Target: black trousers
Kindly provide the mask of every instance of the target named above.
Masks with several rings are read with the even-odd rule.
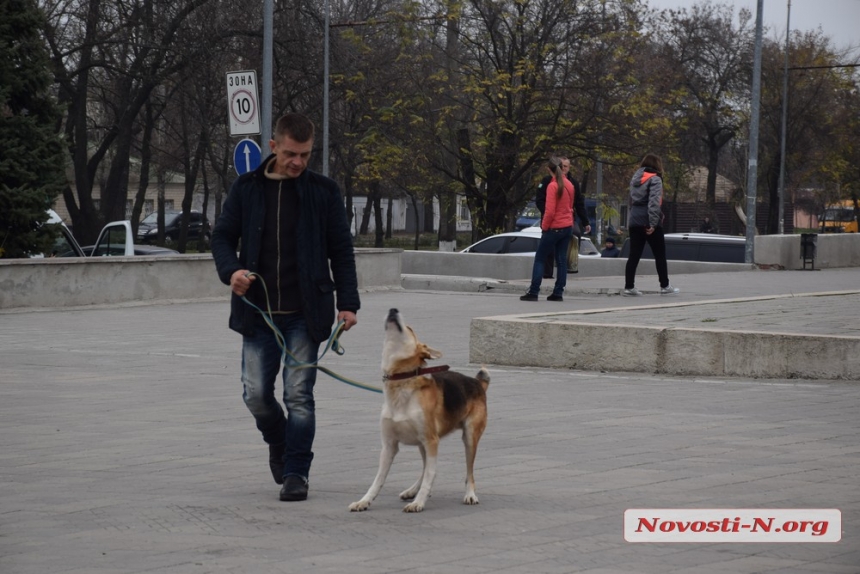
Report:
[[[667,287],[669,283],[664,232],[661,226],[656,227],[651,235],[647,235],[644,226],[629,227],[630,250],[625,270],[625,289],[632,289],[635,285],[635,274],[646,244],[651,247],[661,288]]]

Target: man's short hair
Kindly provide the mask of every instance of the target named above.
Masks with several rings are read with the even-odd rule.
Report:
[[[285,136],[287,136],[299,143],[303,143],[313,139],[315,130],[313,122],[304,115],[296,113],[287,113],[279,118],[276,123],[275,132],[275,139],[279,139]]]

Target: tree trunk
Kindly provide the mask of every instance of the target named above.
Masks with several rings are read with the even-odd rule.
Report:
[[[159,244],[163,244],[165,239],[164,227],[165,211],[165,180],[163,170],[159,170],[158,174],[157,191],[157,241]]]
[[[388,210],[386,216],[385,238],[391,239],[392,235],[392,223],[393,201],[393,197],[389,196],[388,199]]]
[[[348,171],[343,175],[344,187],[345,205],[348,225],[349,229],[353,230],[354,218],[353,196],[352,183],[352,173]]]
[[[230,158],[230,153],[228,147],[224,145],[223,150],[223,154],[220,159],[215,157],[214,150],[210,147],[209,157],[211,166],[217,175],[219,184],[215,187],[215,211],[214,215],[213,226],[220,216],[223,199],[222,201],[223,194],[230,188],[230,180],[228,177]]]
[[[428,200],[423,201],[422,204],[424,212],[424,227],[423,225],[424,232],[431,233],[435,232],[435,218],[433,196],[431,195]],[[416,218],[417,216],[417,207],[416,209]]]
[[[366,200],[365,207],[362,214],[362,219],[359,228],[359,234],[364,235],[368,234],[370,218],[372,211],[374,198],[373,195],[373,189],[372,187],[368,190],[368,194]]]
[[[131,220],[132,230],[136,237],[147,190],[149,186],[149,174],[152,157],[152,151],[151,140],[155,122],[152,105],[148,102],[145,107],[143,132],[141,144],[141,163],[138,188],[135,197],[132,210]]]
[[[460,128],[457,133],[457,147],[459,155],[459,166],[466,189],[467,204],[470,212],[472,228],[471,239],[473,243],[484,236],[481,232],[486,218],[484,205],[478,201],[478,191],[475,182],[475,173],[471,147],[471,139],[467,128]]]
[[[182,202],[180,231],[179,240],[177,248],[181,253],[185,253],[187,249],[187,241],[188,229],[190,222],[190,213],[193,202],[193,196],[196,186],[196,182],[205,148],[205,134],[201,132],[198,135],[195,149],[192,155],[191,150],[186,150],[189,156],[185,162],[185,178],[184,193]]]
[[[84,244],[94,243],[100,230],[104,223],[96,209],[92,197],[92,191],[95,171],[104,153],[103,149],[90,160],[88,146],[88,134],[89,72],[92,65],[93,53],[97,45],[98,25],[100,18],[101,0],[90,0],[87,15],[86,30],[79,56],[80,61],[78,69],[87,71],[75,77],[76,82],[70,82],[72,90],[66,94],[69,102],[69,121],[66,127],[66,134],[69,145],[74,168],[75,192],[68,188],[63,193],[67,208],[71,216],[77,239]],[[56,69],[65,70],[64,62],[55,60]]]
[[[706,192],[706,198],[707,209],[710,213],[713,211],[716,200],[715,194],[717,173],[719,156],[719,148],[716,144],[715,138],[709,138],[708,153],[708,168]]]
[[[209,188],[207,173],[204,162],[203,168],[201,171],[203,190],[202,215],[203,219],[200,233],[197,245],[197,251],[201,253],[209,250],[209,236],[211,227],[208,218]]]
[[[381,249],[384,245],[384,231],[381,204],[381,194],[379,182],[376,181],[371,184],[373,191],[373,205],[375,217],[374,219],[375,225],[375,239],[374,246]]]
[[[415,223],[414,250],[418,250],[421,232],[419,212],[419,208],[416,196],[414,194],[410,194],[409,196],[413,206],[413,210]]]
[[[132,146],[132,139],[131,126],[121,127],[121,134],[115,141],[114,151],[115,155],[109,169],[107,178],[100,191],[100,201],[101,213],[106,221],[113,221],[126,219],[126,206],[128,195],[128,185],[130,169],[130,158]]]

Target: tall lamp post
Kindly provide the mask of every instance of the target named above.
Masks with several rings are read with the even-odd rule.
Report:
[[[272,96],[273,74],[273,0],[264,0],[263,7],[263,43],[262,66],[261,124],[261,140],[260,145],[263,151],[263,158],[267,155],[267,149],[271,138],[272,118]]]
[[[778,217],[778,232],[780,235],[784,234],[784,185],[785,175],[786,153],[787,116],[788,100],[788,73],[790,37],[790,16],[791,0],[787,1],[787,16],[783,88],[782,114],[781,125],[780,162],[780,167],[778,185],[778,200],[779,204]]]
[[[745,263],[754,263],[754,241],[756,229],[757,168],[760,107],[761,79],[762,39],[762,24],[763,0],[757,0],[756,26],[755,37],[754,62],[752,84],[748,167],[747,190]]]
[[[330,61],[329,48],[330,18],[330,5],[329,0],[325,0],[324,5],[324,10],[325,14],[324,21],[324,75],[323,98],[323,129],[322,172],[324,176],[329,176],[329,59]]]
[[[273,53],[273,0],[263,0],[263,37],[261,114],[262,118],[261,135],[261,147],[265,148],[271,138],[272,118]],[[329,101],[329,38],[330,16],[329,0],[325,0],[324,69],[323,118],[323,175],[329,176],[329,147],[328,143],[329,135],[329,119],[328,115]]]

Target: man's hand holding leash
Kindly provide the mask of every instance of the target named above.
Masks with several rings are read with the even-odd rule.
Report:
[[[232,290],[237,296],[241,297],[245,295],[256,277],[247,270],[241,269],[233,273],[230,280],[230,286]]]
[[[343,321],[343,331],[347,331],[353,326],[357,323],[357,318],[355,313],[351,311],[339,311],[337,318],[337,323]]]

